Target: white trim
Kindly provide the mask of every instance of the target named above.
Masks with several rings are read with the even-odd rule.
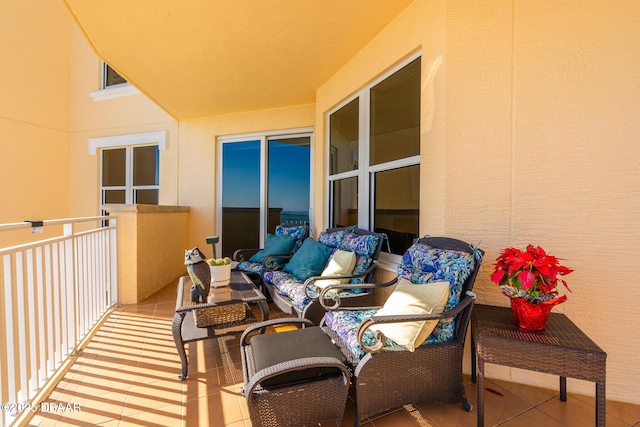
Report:
[[[218,136],[217,140],[223,143],[232,142],[243,142],[249,140],[259,140],[263,137],[270,138],[276,136],[285,136],[288,138],[295,137],[298,133],[301,136],[308,136],[307,133],[313,133],[314,127],[306,127],[304,128],[298,128],[279,131],[275,130],[262,132],[254,132],[242,134],[226,135]]]
[[[151,132],[103,137],[89,138],[89,155],[95,155],[98,148],[125,146],[144,144],[151,144],[158,145],[158,149],[161,150],[166,149],[167,131],[157,131]]]
[[[134,95],[141,94],[139,90],[127,82],[126,84],[122,84],[113,86],[103,89],[91,92],[90,91],[90,95],[94,102],[117,98]]]
[[[310,167],[309,210],[310,232],[313,227],[313,205],[314,201],[313,192],[313,173],[314,127],[300,128],[239,134],[220,136],[216,138],[216,212],[217,233],[220,237],[220,244],[222,245],[223,236],[222,229],[222,211],[223,207],[222,198],[222,190],[224,185],[222,176],[223,170],[223,159],[222,150],[223,144],[253,141],[259,141],[260,147],[260,246],[264,247],[266,236],[266,231],[268,211],[267,201],[268,179],[268,158],[268,141],[280,138],[286,139],[300,137],[308,137],[310,144]]]

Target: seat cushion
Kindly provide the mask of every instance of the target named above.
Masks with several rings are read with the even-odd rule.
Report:
[[[236,269],[247,272],[254,273],[259,274],[257,275],[263,276],[266,270],[262,263],[253,262],[249,261],[242,261],[237,264]]]
[[[256,372],[277,364],[302,358],[317,357],[333,357],[344,363],[346,359],[342,352],[334,345],[328,335],[323,332],[319,326],[285,332],[264,334],[253,336],[250,341]],[[318,367],[311,367],[307,369],[288,372],[269,379],[262,382],[262,387],[266,389],[321,379],[325,377],[338,375],[342,372],[336,368]]]

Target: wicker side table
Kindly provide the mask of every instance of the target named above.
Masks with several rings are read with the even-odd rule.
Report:
[[[477,426],[484,426],[484,363],[491,363],[552,374],[560,376],[560,400],[566,401],[566,377],[595,382],[596,409],[595,422],[596,426],[604,427],[606,412],[605,388],[606,380],[606,353],[564,315],[552,312],[544,331],[528,331],[514,325],[510,308],[481,305],[477,304],[472,315],[472,380],[477,382]]]

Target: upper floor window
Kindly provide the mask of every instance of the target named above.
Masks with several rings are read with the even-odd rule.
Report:
[[[100,89],[92,92],[90,94],[94,101],[99,101],[133,95],[140,94],[141,92],[129,83],[127,81],[105,62],[101,62],[100,83]]]
[[[328,117],[329,159],[329,223],[331,227],[354,225],[384,233],[388,236],[390,245],[382,249],[396,255],[402,255],[419,233],[420,175],[420,122],[421,60],[418,55],[374,82],[330,112]]]
[[[103,62],[102,79],[102,89],[104,89],[115,86],[129,83],[121,76],[110,66],[107,63]]]

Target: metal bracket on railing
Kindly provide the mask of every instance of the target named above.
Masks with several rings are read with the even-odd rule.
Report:
[[[32,234],[39,234],[43,232],[43,225],[44,227],[43,221],[30,220],[26,220],[23,222],[27,222],[31,223],[31,230]]]

